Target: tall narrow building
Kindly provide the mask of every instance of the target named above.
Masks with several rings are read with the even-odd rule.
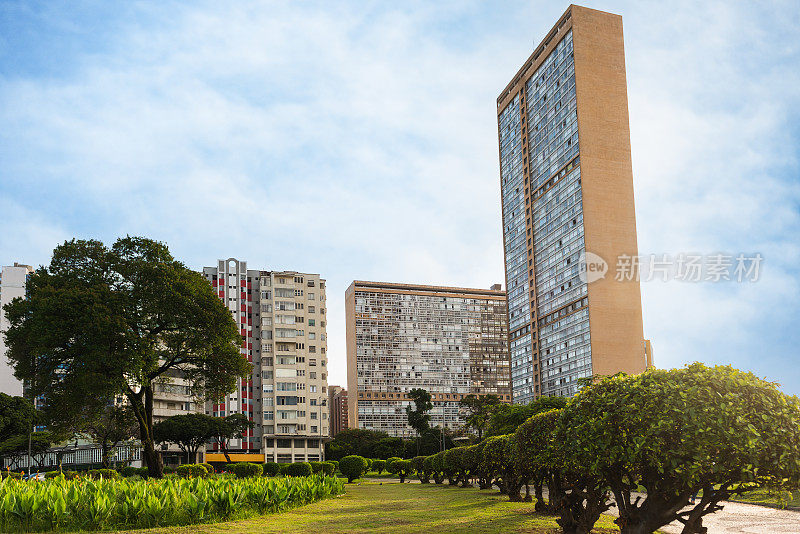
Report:
[[[639,282],[615,282],[615,265],[620,258],[637,257],[637,249],[622,21],[621,16],[571,5],[497,98],[503,229],[508,305],[513,398],[515,403],[526,403],[540,396],[569,396],[577,392],[578,378],[619,372],[638,373],[646,366]],[[608,268],[604,278],[586,275],[586,258],[594,267],[605,262]]]
[[[15,262],[12,266],[4,266],[0,272],[0,392],[15,396],[23,396],[23,384],[13,376],[13,369],[8,363],[6,357],[7,350],[4,333],[10,326],[6,318],[3,307],[17,297],[25,298],[27,278],[33,273],[33,267]]]
[[[505,403],[511,401],[507,332],[506,296],[498,284],[487,290],[391,283],[354,281],[345,293],[348,392],[348,414],[350,427],[383,431],[392,436],[411,437],[416,433],[408,424],[405,408],[412,403],[407,394],[414,388],[426,389],[432,396],[431,425],[457,429],[464,423],[458,402],[467,395],[497,394]]]
[[[285,463],[323,460],[324,442],[329,436],[327,376],[326,301],[325,280],[318,275],[286,271],[248,270],[246,262],[232,259],[218,260],[217,267],[204,267],[203,274],[233,315],[243,337],[242,352],[253,365],[252,375],[238,384],[237,391],[221,401],[206,403],[206,414],[223,417],[239,412],[247,415],[257,426],[240,440],[232,440],[228,448],[245,455],[238,459]],[[215,459],[213,447],[208,447],[207,458]]]

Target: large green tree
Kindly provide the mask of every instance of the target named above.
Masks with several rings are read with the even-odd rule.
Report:
[[[583,389],[564,409],[559,421],[555,442],[562,444],[562,459],[571,470],[602,478],[612,492],[619,512],[618,524],[623,534],[651,533],[675,520],[684,524],[683,533],[704,533],[703,516],[722,508],[722,502],[734,495],[764,487],[795,489],[800,483],[800,399],[783,394],[774,384],[728,366],[709,367],[696,363],[682,369],[650,370],[635,376],[621,375],[602,379]],[[700,491],[702,495],[695,504],[684,510],[691,496]]]
[[[153,429],[154,384],[168,376],[180,376],[187,381],[195,394],[216,399],[235,390],[237,379],[250,375],[251,366],[240,352],[241,337],[230,313],[201,275],[173,258],[165,244],[141,237],[126,237],[117,240],[110,248],[95,240],[71,240],[56,248],[49,266],[36,269],[27,282],[28,299],[15,299],[4,309],[11,325],[6,335],[9,359],[14,367],[16,377],[29,381],[33,394],[45,398],[43,412],[48,426],[76,428],[82,413],[102,409],[106,400],[120,394],[126,397],[137,420],[144,458],[152,477],[162,477],[162,464],[154,446]]]
[[[159,422],[154,425],[154,438],[157,443],[172,443],[178,446],[186,455],[186,463],[196,463],[198,449],[212,438],[220,434],[219,429],[220,423],[224,423],[224,419],[201,414],[185,414],[170,417]]]
[[[460,401],[460,407],[464,409],[466,413],[465,420],[465,427],[474,429],[478,435],[478,440],[482,440],[484,431],[494,410],[500,405],[501,401],[499,397],[493,394],[485,395],[481,395],[469,394]]]

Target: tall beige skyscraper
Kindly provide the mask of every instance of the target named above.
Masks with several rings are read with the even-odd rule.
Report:
[[[13,369],[7,364],[5,337],[2,333],[6,331],[10,325],[7,321],[3,307],[17,297],[25,298],[26,292],[26,284],[28,276],[33,272],[32,266],[15,263],[10,266],[4,266],[0,272],[0,392],[15,396],[20,396],[24,393],[22,383],[13,376]]]
[[[571,4],[497,98],[503,228],[508,303],[513,401],[524,404],[540,396],[568,396],[576,393],[580,377],[644,371],[646,362],[639,281],[616,282],[614,268],[620,258],[637,257],[637,246],[622,21],[619,16]],[[608,266],[606,276],[600,279],[598,270],[586,275],[587,258],[591,267]]]
[[[324,442],[329,436],[327,376],[326,301],[325,280],[318,275],[291,271],[248,270],[246,262],[232,258],[218,261],[217,266],[204,268],[203,274],[232,313],[244,339],[241,351],[254,366],[250,379],[240,381],[237,391],[219,403],[206,403],[206,414],[222,417],[236,413],[246,414],[257,426],[241,440],[233,440],[228,449],[249,455],[252,461],[276,461],[282,463],[322,460],[324,453]],[[212,458],[215,451],[209,446],[207,457]]]
[[[350,427],[383,431],[393,436],[410,437],[416,433],[408,424],[405,408],[411,403],[407,394],[414,388],[426,389],[432,396],[431,425],[457,429],[464,424],[458,401],[470,394],[482,395],[495,394],[508,403],[511,399],[507,334],[506,296],[498,284],[487,290],[407,284],[354,281],[345,293],[348,384],[348,414]]]

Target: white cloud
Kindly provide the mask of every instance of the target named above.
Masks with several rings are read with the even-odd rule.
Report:
[[[506,5],[497,13],[478,4],[420,4],[401,9],[359,5],[240,3],[173,6],[140,4],[104,48],[78,58],[69,79],[25,76],[0,79],[0,118],[15,176],[3,194],[23,197],[20,176],[30,175],[39,187],[61,196],[24,204],[41,227],[14,225],[20,240],[0,242],[0,257],[27,255],[45,261],[52,247],[69,234],[109,239],[128,233],[149,235],[169,243],[174,253],[196,268],[235,255],[255,267],[319,272],[328,279],[331,383],[345,383],[343,290],[356,278],[488,287],[503,278],[495,106],[494,99],[561,8],[547,3]],[[699,14],[694,4],[602,6],[624,14],[640,249],[644,252],[711,251],[728,248],[763,251],[770,269],[762,284],[725,292],[705,286],[644,287],[645,325],[659,356],[671,364],[698,358],[698,341],[730,339],[730,329],[752,342],[746,322],[777,305],[791,307],[798,290],[787,270],[799,260],[797,243],[786,235],[797,228],[797,183],[782,181],[776,172],[796,163],[796,142],[786,130],[788,111],[796,112],[797,71],[759,70],[759,80],[749,79],[760,57],[776,52],[796,61],[796,49],[768,40],[742,55],[746,42],[774,35],[774,21],[736,6],[712,3]],[[778,36],[793,32],[789,22],[778,23]]]

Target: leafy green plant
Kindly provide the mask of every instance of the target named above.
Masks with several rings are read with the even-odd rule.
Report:
[[[347,477],[348,483],[352,483],[356,479],[360,478],[367,471],[367,462],[365,458],[355,455],[347,456],[341,459],[339,464],[339,468],[343,475]]]
[[[261,464],[258,464],[246,462],[235,463],[232,469],[237,478],[243,478],[254,477],[260,475],[263,471]]]
[[[312,467],[309,463],[305,462],[296,462],[298,463],[289,464],[285,471],[288,476],[308,476],[312,475]]]
[[[116,530],[176,526],[241,517],[254,513],[276,512],[343,493],[344,485],[340,479],[318,475],[274,480],[264,477],[233,478],[229,477],[197,478],[172,478],[143,480],[136,477],[120,479],[93,479],[86,477],[76,480],[68,480],[62,476],[41,481],[23,481],[7,478],[0,481],[0,530],[28,532],[62,530],[112,529]]]
[[[382,473],[386,466],[386,462],[385,460],[375,459],[377,460],[373,460],[372,467],[371,465],[372,470],[380,475]]]
[[[263,475],[272,477],[277,476],[280,472],[280,464],[273,462],[268,462],[263,465]]]

